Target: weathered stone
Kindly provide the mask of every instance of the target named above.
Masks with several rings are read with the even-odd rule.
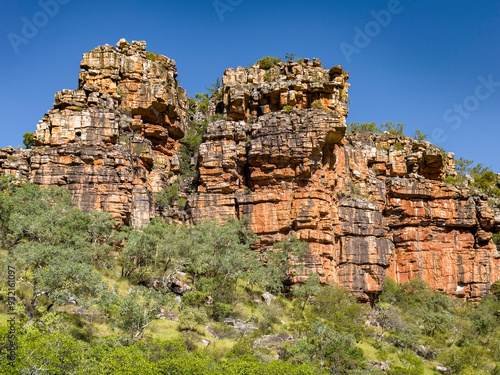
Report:
[[[187,97],[185,91],[177,85],[175,62],[165,57],[147,52],[145,42],[128,43],[123,39],[117,43],[118,48],[107,45],[99,47],[84,55],[81,65],[79,88],[75,90],[66,90],[56,93],[54,106],[39,123],[35,134],[36,148],[30,151],[4,150],[0,152],[0,173],[45,186],[64,186],[71,192],[78,207],[84,210],[99,210],[111,212],[118,225],[124,224],[138,226],[145,224],[154,216],[153,194],[168,185],[168,174],[172,159],[187,128]]]
[[[188,125],[186,92],[177,85],[175,62],[163,56],[147,52],[145,42],[128,42],[122,38],[115,47],[105,45],[83,55],[78,89],[56,93],[54,106],[39,123],[35,136],[37,147],[31,150],[0,149],[0,173],[45,186],[63,186],[71,192],[77,206],[86,211],[97,210],[110,212],[119,224],[143,225],[158,213],[170,220],[195,222],[248,217],[251,227],[260,238],[255,245],[257,252],[271,247],[290,234],[308,243],[309,253],[299,262],[297,258],[292,266],[292,282],[305,282],[311,273],[317,273],[322,283],[337,283],[350,289],[360,300],[373,301],[382,290],[387,275],[400,283],[417,278],[423,279],[435,290],[464,299],[477,299],[488,293],[492,283],[500,278],[500,252],[492,240],[492,233],[500,231],[500,211],[491,209],[486,197],[443,182],[444,176],[456,174],[453,153],[445,154],[427,142],[390,134],[377,134],[361,131],[346,135],[348,75],[340,66],[323,69],[319,60],[281,63],[269,68],[258,66],[225,70],[221,87],[211,99],[207,113],[193,114],[192,119],[205,119],[214,114],[222,115],[223,119],[209,123],[198,153],[191,162],[198,167],[197,190],[188,197],[188,210],[182,212],[172,207],[157,210],[152,196],[177,180],[182,160],[177,152]],[[178,279],[174,279],[169,286],[181,295],[190,288]],[[234,323],[243,331],[251,331],[256,328]]]

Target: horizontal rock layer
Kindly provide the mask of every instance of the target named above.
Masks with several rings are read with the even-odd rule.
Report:
[[[310,273],[318,273],[323,282],[340,284],[350,289],[362,300],[373,300],[382,290],[385,276],[401,282],[421,277],[437,291],[462,298],[476,299],[485,295],[494,281],[500,279],[500,253],[492,241],[492,232],[500,230],[500,213],[492,210],[486,199],[443,182],[444,176],[455,173],[453,154],[444,154],[427,142],[404,137],[358,131],[354,134],[346,134],[349,76],[339,65],[326,71],[319,61],[283,62],[270,67],[255,65],[249,68],[228,69],[224,74],[221,87],[211,99],[207,114],[223,114],[225,119],[209,123],[198,153],[194,159],[199,173],[195,192],[188,197],[187,211],[181,215],[168,208],[161,213],[191,222],[249,217],[251,227],[259,236],[257,252],[292,234],[309,244],[309,254],[295,267],[294,282],[303,282]],[[56,94],[54,106],[39,123],[35,136],[37,147],[31,150],[0,149],[0,173],[45,186],[64,186],[71,192],[79,208],[111,212],[118,225],[142,225],[158,214],[152,196],[179,179],[179,141],[188,129],[186,92],[177,85],[175,62],[163,56],[147,52],[145,43],[121,40],[116,46],[101,46],[83,56],[77,90],[64,90]],[[197,113],[193,118],[202,118],[208,115]]]

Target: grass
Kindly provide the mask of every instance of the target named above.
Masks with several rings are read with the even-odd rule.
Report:
[[[395,366],[403,366],[403,364],[400,360],[398,354],[400,352],[396,347],[385,344],[384,345],[388,347],[385,351],[377,349],[373,344],[366,340],[364,340],[357,343],[357,347],[363,350],[365,358],[374,363],[385,362],[390,361]],[[434,375],[440,373],[435,369],[440,363],[433,361],[428,361],[422,358],[422,362],[424,369],[423,375]],[[387,355],[387,358],[383,360],[384,354]]]
[[[165,319],[153,320],[150,325],[145,329],[145,334],[150,336],[156,339],[167,340],[172,340],[180,337],[182,334],[178,331],[179,323],[177,322]]]

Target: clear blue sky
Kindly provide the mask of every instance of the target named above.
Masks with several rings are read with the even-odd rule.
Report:
[[[351,75],[351,100],[349,122],[405,122],[407,134],[413,135],[416,129],[434,136],[434,141],[448,151],[491,167],[500,173],[499,147],[500,133],[500,1],[484,0],[480,2],[444,0],[399,0],[383,1],[365,0],[271,1],[249,0],[192,1],[44,0],[8,0],[0,4],[0,127],[0,147],[22,144],[22,133],[36,130],[37,121],[51,108],[55,92],[65,88],[76,89],[81,55],[101,44],[115,44],[122,36],[128,40],[146,40],[150,51],[160,53],[176,60],[181,84],[191,95],[202,91],[228,68],[248,65],[265,55],[282,56],[292,51],[299,57],[319,57],[326,68],[340,63]],[[23,18],[38,24],[37,30],[23,29]],[[66,3],[44,9],[39,3]],[[360,31],[369,35],[360,36]]]

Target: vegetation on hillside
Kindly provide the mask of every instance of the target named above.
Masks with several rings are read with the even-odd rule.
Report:
[[[393,135],[398,136],[405,136],[404,130],[405,124],[403,123],[398,123],[394,124],[394,123],[389,121],[389,122],[384,123],[379,126],[374,122],[366,123],[354,122],[349,124],[347,130],[351,133],[361,130],[362,131],[367,131],[380,134],[386,132]],[[425,137],[425,135],[421,134],[420,130],[417,130],[417,134],[419,138]]]
[[[495,207],[500,208],[500,176],[494,172],[490,168],[485,167],[481,164],[474,165],[473,161],[461,158],[460,158],[455,161],[457,175],[448,175],[444,181],[460,187],[467,187],[476,193],[488,195],[489,203]]]
[[[379,301],[373,308],[358,303],[349,292],[337,286],[320,286],[317,275],[295,288],[286,288],[293,273],[302,272],[299,265],[308,246],[291,235],[261,254],[252,250],[256,237],[245,221],[231,220],[222,224],[206,222],[195,225],[168,225],[156,219],[143,228],[115,228],[110,215],[105,213],[84,213],[74,208],[69,193],[61,188],[44,189],[34,185],[15,183],[0,177],[0,248],[4,249],[1,256],[0,312],[2,317],[0,332],[4,344],[8,334],[7,315],[11,307],[16,313],[17,358],[12,367],[7,358],[8,345],[0,345],[0,374],[65,374],[333,374],[434,374],[438,365],[446,367],[451,374],[500,374],[500,282],[493,284],[492,293],[477,304],[454,300],[433,291],[419,279],[399,286],[388,278]],[[8,299],[8,265],[15,268],[16,299]],[[180,298],[173,292],[188,286],[192,289]],[[261,298],[266,291],[275,294],[266,301]]]

